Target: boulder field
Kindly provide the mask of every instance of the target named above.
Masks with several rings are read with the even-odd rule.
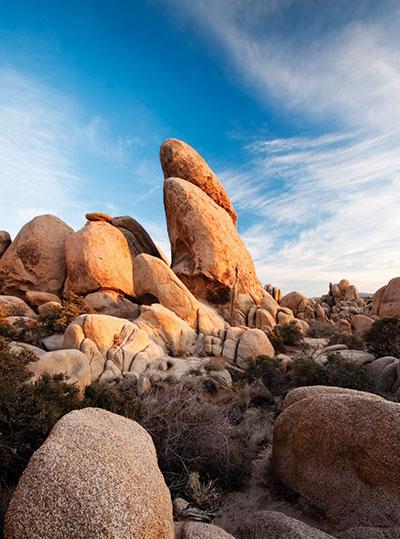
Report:
[[[170,138],[161,145],[160,157],[164,178],[164,204],[171,251],[170,262],[143,227],[130,216],[113,217],[101,212],[86,213],[87,223],[77,232],[53,215],[40,215],[25,225],[12,242],[9,233],[0,230],[0,327],[12,333],[11,351],[28,350],[37,356],[27,365],[33,382],[43,374],[62,374],[78,387],[81,398],[87,386],[97,381],[135,389],[139,401],[152,385],[180,382],[190,388],[195,387],[194,376],[215,396],[219,388],[232,395],[235,390],[232,380],[238,372],[245,373],[259,355],[275,358],[282,377],[298,358],[276,353],[273,343],[283,325],[303,334],[320,325],[358,337],[381,316],[400,316],[400,276],[393,279],[367,299],[346,279],[330,284],[328,293],[320,298],[307,298],[298,290],[284,295],[276,285],[260,283],[250,254],[237,231],[237,215],[225,189],[204,159],[185,142]],[[251,402],[269,401],[278,417],[274,424],[271,461],[275,484],[322,514],[333,528],[325,532],[284,512],[285,504],[277,504],[243,515],[239,534],[242,539],[274,538],[303,539],[400,537],[400,404],[371,393],[317,385],[274,393],[265,387]],[[87,408],[64,415],[56,424],[44,444],[33,455],[12,497],[5,520],[5,538],[135,537],[139,539],[213,539],[234,537],[216,526],[203,522],[174,522],[170,494],[159,469],[154,446],[149,434],[136,422],[97,408]],[[315,338],[304,352],[319,366],[327,364],[333,351],[370,374],[380,394],[400,400],[400,359],[387,354],[382,357]],[[25,337],[33,326],[45,332],[34,340]],[[68,320],[60,331],[54,325],[57,313]]]

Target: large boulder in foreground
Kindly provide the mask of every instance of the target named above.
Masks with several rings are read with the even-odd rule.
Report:
[[[60,219],[52,215],[40,215],[23,226],[13,242],[7,249],[0,260],[0,293],[24,297],[25,292],[29,290],[48,292],[59,295],[62,291],[66,275],[66,265],[64,247],[64,240],[73,234],[73,230]]]
[[[400,404],[387,401],[366,393],[361,396],[359,392],[330,394],[324,392],[300,399],[287,406],[275,422],[273,438],[273,468],[276,478],[324,511],[328,517],[340,522],[341,526],[367,525],[374,526],[392,526],[400,522]]]
[[[397,277],[390,280],[388,284],[376,291],[373,297],[372,315],[383,317],[400,316],[400,277]]]
[[[102,288],[121,292],[133,296],[133,271],[131,254],[128,243],[121,231],[116,227],[105,221],[90,221],[80,230],[66,239],[65,246],[65,254],[67,263],[68,273],[64,291],[84,295],[97,291]]]
[[[204,300],[217,308],[228,322],[234,320],[244,323],[249,309],[256,304],[260,304],[265,293],[257,277],[252,259],[228,214],[198,187],[184,180],[177,178],[169,178],[164,183],[164,199],[169,237],[171,242],[172,258],[172,268],[179,278],[196,297]]]
[[[197,186],[203,191],[230,215],[234,225],[237,223],[237,215],[226,192],[217,177],[204,160],[191,146],[184,142],[173,138],[164,141],[160,149],[160,159],[165,179],[172,177],[181,178]]]
[[[148,433],[134,421],[101,409],[87,408],[69,413],[59,420],[42,446],[31,458],[17,486],[8,509],[5,522],[5,539],[17,539],[29,537],[60,539],[119,538],[174,539],[171,498],[158,466],[154,445]]]

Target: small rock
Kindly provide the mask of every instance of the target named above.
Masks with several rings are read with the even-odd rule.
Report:
[[[112,219],[108,214],[99,212],[93,212],[91,213],[87,213],[85,216],[88,221],[94,221],[92,222],[101,221],[106,221],[104,222],[112,223]]]

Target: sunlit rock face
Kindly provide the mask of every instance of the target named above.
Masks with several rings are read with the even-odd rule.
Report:
[[[164,183],[164,199],[169,237],[171,242],[172,262],[171,266],[175,273],[196,297],[204,300],[217,308],[228,321],[245,322],[247,313],[252,306],[260,304],[265,293],[257,277],[251,256],[243,243],[229,214],[212,200],[207,194],[198,187],[180,178],[168,178]]]
[[[66,266],[64,248],[64,240],[73,234],[73,230],[60,219],[52,215],[40,215],[24,225],[13,242],[6,250],[0,260],[0,293],[23,297],[26,291],[33,290],[53,293],[58,295],[62,290],[66,276]]]
[[[164,141],[160,149],[160,159],[165,179],[172,177],[176,177],[181,178],[197,186],[229,214],[234,224],[237,222],[237,215],[226,192],[215,174],[210,168],[202,157],[190,146],[186,143],[176,139],[172,138]]]

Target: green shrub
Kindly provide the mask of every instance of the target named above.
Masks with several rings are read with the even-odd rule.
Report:
[[[384,317],[375,321],[369,330],[364,333],[364,339],[367,344],[368,351],[369,351],[378,357],[389,356],[400,357],[400,317]]]
[[[218,507],[220,493],[217,488],[215,480],[211,480],[206,483],[200,482],[200,475],[196,472],[189,472],[185,493],[186,499],[193,503],[202,509],[208,511],[215,511]]]
[[[339,354],[334,352],[327,355],[327,360],[325,364],[321,365],[317,363],[312,359],[299,359],[294,364],[292,374],[292,378],[294,386],[324,385],[341,387],[371,392],[375,392],[375,387],[367,366],[358,364],[350,360],[345,359]]]
[[[274,327],[273,332],[276,336],[281,339],[284,345],[291,346],[296,346],[300,344],[304,340],[304,336],[301,331],[296,321],[292,320],[292,321],[288,323],[280,324]]]
[[[63,333],[66,329],[76,318],[82,314],[93,313],[94,311],[85,303],[84,298],[73,293],[69,292],[65,298],[61,300],[61,305],[54,305],[51,312],[43,316],[40,316],[37,323],[37,330],[42,337],[55,333]]]
[[[131,388],[123,390],[108,383],[95,382],[85,388],[84,399],[81,407],[95,407],[102,408],[111,412],[136,420],[139,414],[140,406],[135,390]]]
[[[346,331],[341,332],[336,332],[330,336],[329,341],[330,345],[342,344],[346,345],[349,349],[356,350],[365,350],[365,342],[363,338],[358,333],[354,332]]]
[[[247,367],[241,372],[236,371],[233,376],[233,382],[239,382],[244,381],[251,384],[258,380],[262,381],[264,385],[272,394],[277,395],[281,394],[286,384],[286,377],[282,370],[279,360],[267,356],[261,355],[254,360],[248,363]]]

